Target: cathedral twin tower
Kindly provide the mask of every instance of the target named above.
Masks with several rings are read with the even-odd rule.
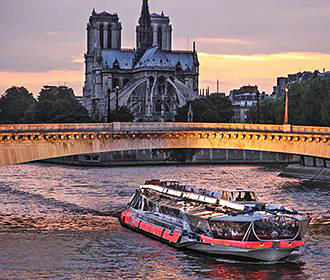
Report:
[[[106,12],[98,13],[93,10],[87,26],[87,52],[85,56],[86,69],[85,74],[85,83],[83,91],[85,106],[94,119],[100,121],[108,119],[108,113],[113,110],[116,102],[115,90],[119,90],[119,105],[127,107],[132,113],[137,121],[173,121],[178,107],[184,106],[187,101],[198,98],[198,87],[199,65],[196,51],[172,51],[172,28],[169,17],[163,14],[149,13],[148,0],[143,0],[142,9],[136,30],[136,49],[121,49],[121,33],[122,27],[118,15]]]
[[[148,1],[144,0],[140,19],[139,20],[139,24],[136,29],[136,50],[145,50],[153,46],[159,46],[164,50],[171,50],[172,40],[172,28],[169,17],[165,17],[163,13],[159,15],[155,13],[149,15]],[[122,27],[117,14],[111,14],[104,12],[97,14],[94,9],[87,27],[88,39],[88,49],[87,53],[89,53],[96,48],[107,49],[114,49],[121,50],[121,33]]]

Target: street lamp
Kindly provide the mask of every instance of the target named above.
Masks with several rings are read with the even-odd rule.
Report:
[[[285,87],[285,112],[284,121],[284,125],[288,125],[289,123],[289,113],[288,110],[289,112],[288,100],[289,102],[288,97],[288,90],[289,92],[288,84],[286,84]]]
[[[256,123],[259,124],[260,122],[260,94],[259,90],[257,90],[256,95],[257,100],[256,117]]]
[[[116,89],[116,122],[119,122],[119,86],[117,85],[115,89]]]
[[[108,108],[107,113],[108,117],[107,118],[107,122],[110,123],[111,121],[111,106],[110,108],[111,102],[110,100],[111,96],[111,91],[109,88],[107,92],[108,94]]]

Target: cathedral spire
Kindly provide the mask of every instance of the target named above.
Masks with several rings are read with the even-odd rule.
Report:
[[[139,20],[139,24],[140,26],[144,26],[151,25],[151,19],[149,9],[148,0],[143,0],[142,8],[141,13],[140,19]]]
[[[141,52],[143,52],[149,48],[152,47],[153,41],[153,31],[151,23],[151,18],[149,10],[148,0],[143,0],[142,6],[141,15],[139,19],[139,23],[137,27],[137,49]]]

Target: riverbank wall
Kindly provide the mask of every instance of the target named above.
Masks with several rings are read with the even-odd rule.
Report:
[[[290,164],[281,172],[280,176],[287,177],[299,178],[303,179],[326,182],[330,183],[330,160],[310,157],[305,156],[301,156],[300,163]]]

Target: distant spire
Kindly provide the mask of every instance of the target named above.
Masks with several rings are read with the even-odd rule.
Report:
[[[139,19],[139,24],[137,28],[137,48],[141,56],[144,52],[144,51],[153,46],[153,29],[151,23],[151,18],[149,10],[148,0],[143,0],[142,6],[141,15]]]
[[[150,25],[151,27],[151,19],[149,9],[148,0],[143,0],[142,8],[141,13],[141,15],[139,21],[139,25],[143,27],[148,27]]]

